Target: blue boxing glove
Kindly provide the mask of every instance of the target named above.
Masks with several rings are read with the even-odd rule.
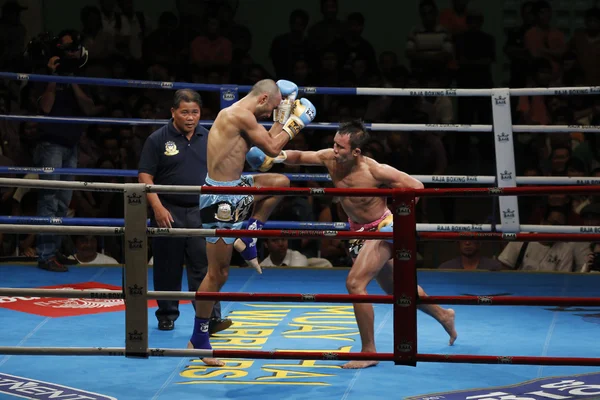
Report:
[[[282,99],[278,108],[274,110],[273,115],[273,121],[285,124],[289,117],[290,116],[293,104],[297,97],[298,93],[298,86],[294,83],[290,81],[286,80],[278,80],[276,83],[281,93]]]
[[[378,231],[383,232],[393,232],[393,215],[388,215],[387,217],[378,224]],[[392,243],[394,241],[391,239],[385,239],[388,243]]]
[[[283,100],[292,100],[289,102],[293,103],[296,99],[299,91],[298,86],[294,83],[290,81],[286,80],[278,80],[276,83],[281,93]]]
[[[261,171],[262,172],[266,172],[271,169],[274,163],[283,163],[287,158],[285,151],[281,151],[280,156],[273,158],[265,154],[259,147],[253,146],[246,155],[246,160],[252,169]]]
[[[294,101],[294,107],[290,116],[286,123],[284,125],[283,129],[289,136],[291,141],[307,124],[313,121],[316,116],[316,109],[312,103],[305,98]]]

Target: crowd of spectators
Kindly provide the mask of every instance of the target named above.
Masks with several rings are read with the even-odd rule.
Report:
[[[367,24],[376,24],[359,11],[340,16],[338,0],[320,0],[322,19],[313,22],[301,7],[289,13],[289,31],[273,35],[267,66],[253,58],[252,29],[237,22],[235,9],[227,2],[207,2],[203,23],[166,11],[155,22],[135,8],[133,0],[98,0],[97,4],[81,8],[80,20],[65,28],[78,30],[89,59],[73,72],[79,76],[178,82],[251,85],[264,78],[293,80],[300,86],[424,88],[459,88],[600,86],[600,8],[590,8],[584,14],[585,26],[568,37],[554,26],[552,4],[548,1],[522,1],[521,26],[500,37],[485,32],[483,13],[467,0],[453,0],[450,8],[440,9],[434,0],[420,0],[415,24],[402,50],[392,47],[378,54],[362,33]],[[493,135],[430,131],[424,132],[375,132],[362,153],[410,174],[425,175],[463,174],[496,175]],[[358,118],[368,122],[430,124],[492,124],[490,101],[485,98],[413,97],[308,95],[319,111],[316,122],[338,122]],[[600,176],[600,141],[597,134],[576,129],[565,133],[514,133],[517,176]],[[141,125],[70,124],[79,139],[74,167],[135,170],[144,141],[159,126]],[[459,244],[451,268],[485,265],[492,269],[514,268],[562,271],[589,271],[593,244],[511,244],[491,257],[494,262],[472,263],[480,248],[478,243]],[[71,105],[73,116],[156,119],[169,119],[172,95],[169,90],[98,86],[86,86]],[[556,96],[512,97],[512,123],[534,125],[600,125],[600,96]],[[599,206],[594,196],[557,195],[519,199],[520,223],[564,225],[598,225]],[[0,166],[33,167],[43,156],[43,139],[51,124],[0,120]],[[14,1],[5,2],[0,20],[0,69],[8,72],[61,73],[22,54],[30,39],[20,19],[21,7]],[[0,114],[44,115],[43,95],[47,84],[0,81]],[[347,221],[337,199],[286,198],[272,219],[303,221]],[[71,217],[123,218],[122,197],[115,193],[74,191],[66,214]],[[301,253],[305,259],[322,258],[335,267],[350,264],[344,241],[302,239],[279,245]],[[0,215],[39,215],[41,196],[34,190],[0,188]],[[80,237],[62,242],[62,252],[81,263],[92,256],[77,258],[77,252],[97,243],[99,251],[122,263],[124,254],[118,239]],[[419,222],[453,222],[472,215],[460,216],[454,201],[438,203],[422,201],[419,206]],[[0,255],[35,257],[35,236],[0,235]],[[320,149],[332,145],[333,132],[306,129],[288,145],[297,150]],[[219,92],[202,92],[202,120],[213,120],[220,108]],[[498,57],[495,50],[499,40],[510,66],[506,81],[496,82],[491,70]],[[324,172],[317,169],[277,165],[274,172]],[[138,179],[110,176],[93,179],[111,182],[134,182]],[[475,223],[487,223],[494,213],[490,207],[489,214],[476,219]],[[314,188],[324,182],[293,182]],[[273,243],[264,243],[265,257]],[[439,220],[429,220],[438,210]],[[23,177],[37,179],[35,173]]]

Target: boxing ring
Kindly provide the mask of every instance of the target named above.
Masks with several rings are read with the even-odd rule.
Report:
[[[267,395],[284,398],[326,398],[359,399],[383,396],[437,399],[593,398],[600,395],[600,352],[596,339],[599,276],[592,274],[559,274],[417,271],[416,267],[417,241],[440,241],[472,239],[490,241],[600,241],[600,228],[520,225],[516,196],[547,194],[599,194],[598,178],[569,178],[517,177],[514,168],[512,132],[571,131],[574,126],[511,126],[509,113],[510,95],[551,94],[599,94],[596,88],[457,90],[301,88],[304,94],[490,96],[494,118],[494,126],[369,124],[371,130],[433,130],[489,132],[496,136],[497,176],[415,176],[425,183],[490,184],[485,188],[372,189],[192,187],[0,178],[0,186],[122,192],[126,218],[105,220],[0,217],[0,233],[90,234],[122,236],[125,246],[125,284],[123,288],[118,268],[89,267],[73,269],[67,274],[55,274],[23,266],[1,265],[0,309],[4,327],[0,341],[0,396],[71,395],[63,398],[117,398],[121,399],[196,398],[207,393],[213,398],[249,398]],[[147,241],[150,236],[193,236],[365,239],[394,239],[394,294],[390,297],[371,284],[368,296],[344,295],[345,270],[296,270],[269,268],[260,277],[250,269],[233,269],[222,293],[155,292],[148,278]],[[384,196],[393,198],[394,232],[349,232],[346,223],[309,223],[269,221],[263,231],[161,228],[148,227],[146,193],[215,194],[269,194],[283,196]],[[234,326],[212,338],[212,351],[184,349],[192,332],[193,309],[184,305],[175,332],[161,332],[148,326],[154,300],[222,300],[224,316],[234,319]],[[498,197],[501,224],[478,225],[416,224],[415,197],[451,197]],[[224,107],[231,103],[244,88],[164,82],[124,81],[1,73],[2,78],[171,89],[221,90]],[[375,303],[377,354],[357,353],[360,344],[351,305],[341,305],[354,302]],[[453,304],[457,314],[458,343],[449,348],[444,331],[433,321],[417,313],[418,304]],[[71,301],[77,304],[95,303],[101,309],[109,301],[119,305],[111,312],[75,314],[25,309],[17,303],[54,304],[59,308]],[[0,173],[36,172],[41,174],[114,175],[116,171],[18,168],[4,168]],[[133,124],[150,122],[141,120],[75,119],[1,115],[0,119]],[[353,371],[339,369],[344,360],[387,360],[375,368]],[[215,356],[227,362],[223,368],[205,367],[198,358]],[[328,179],[326,175],[291,174],[291,180]],[[417,281],[433,296],[418,298],[416,290]],[[335,129],[338,124],[316,123],[314,129]],[[600,127],[585,127],[586,131],[600,132]],[[119,171],[126,176],[135,176],[135,171]],[[516,187],[533,183],[542,187]]]

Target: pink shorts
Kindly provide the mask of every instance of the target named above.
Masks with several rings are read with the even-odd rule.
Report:
[[[350,226],[350,231],[373,231],[377,230],[379,224],[387,217],[392,214],[388,208],[385,213],[379,218],[375,221],[369,223],[363,224],[354,223],[353,221],[349,220]],[[362,239],[353,239],[348,242],[348,250],[351,257],[353,261],[357,258],[359,253],[363,246],[365,241]]]
[[[375,221],[369,223],[363,224],[356,223],[349,219],[350,229],[352,231],[360,231],[358,230],[367,231],[372,231],[376,230],[378,226],[384,219],[390,215],[391,215],[391,212],[388,208],[383,215],[380,218]]]

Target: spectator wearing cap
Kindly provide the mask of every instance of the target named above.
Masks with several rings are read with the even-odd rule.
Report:
[[[10,67],[10,64],[18,60],[25,47],[25,40],[27,33],[26,27],[21,22],[21,12],[29,8],[20,5],[17,1],[9,0],[2,5],[2,14],[0,18],[0,58],[2,67]]]

